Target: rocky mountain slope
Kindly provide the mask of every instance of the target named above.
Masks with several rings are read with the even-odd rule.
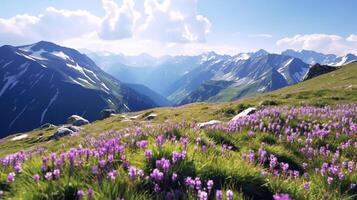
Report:
[[[48,122],[57,124],[64,123],[67,117],[73,114],[78,114],[92,121],[98,118],[101,110],[105,108],[112,108],[118,111],[135,111],[149,108],[159,106],[155,101],[144,95],[139,93],[126,85],[119,82],[99,68],[91,59],[75,50],[70,48],[62,47],[52,43],[42,41],[35,44],[16,47],[7,45],[0,47],[0,108],[2,115],[0,123],[0,138],[11,133],[30,130]]]
[[[319,76],[323,74],[331,72],[338,69],[338,67],[326,65],[321,65],[317,63],[310,67],[310,68],[308,72],[304,78],[304,80],[308,80],[315,77]]]
[[[169,99],[179,104],[198,101],[192,97],[198,94],[207,92],[200,87],[206,82],[212,80],[221,81],[229,81],[231,84],[228,84],[213,96],[209,96],[203,100],[218,101],[227,101],[237,99],[257,93],[271,91],[290,85],[295,84],[301,81],[309,69],[309,65],[303,62],[299,59],[288,56],[284,56],[277,54],[271,54],[263,50],[252,53],[238,55],[229,59],[224,60],[218,59],[214,59],[206,62],[189,73],[184,76],[178,81],[170,87],[170,94]]]

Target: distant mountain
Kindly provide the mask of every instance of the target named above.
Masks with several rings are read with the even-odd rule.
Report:
[[[312,66],[311,67],[308,72],[304,78],[304,80],[308,80],[321,75],[327,73],[331,72],[338,69],[338,67],[334,66],[325,65],[321,65],[317,63]]]
[[[145,53],[134,56],[131,56],[122,54],[118,54],[107,52],[95,52],[87,50],[83,50],[83,52],[101,67],[105,68],[109,68],[116,64],[120,63],[127,66],[136,67],[149,67],[157,65],[164,57],[162,58],[157,58]]]
[[[39,126],[47,122],[58,124],[65,122],[67,117],[73,114],[78,114],[90,120],[94,120],[98,118],[101,110],[105,108],[111,108],[121,111],[135,111],[160,106],[155,101],[131,88],[127,85],[119,82],[99,68],[91,59],[75,50],[57,45],[49,42],[42,41],[35,44],[16,47],[7,45],[0,47],[0,108],[1,112],[0,131],[0,138],[12,133],[30,130]]]
[[[285,51],[283,51],[281,55],[285,55],[301,59],[304,62],[312,65],[318,63],[324,65],[330,65],[339,66],[347,64],[357,60],[357,56],[352,54],[348,54],[342,57],[337,56],[332,54],[324,54],[313,51],[307,50],[296,51],[291,49]]]
[[[218,56],[225,59],[231,57],[226,55],[219,55],[214,52],[208,52],[195,56],[164,56],[160,58],[155,58],[148,55],[128,56],[104,53],[89,53],[88,55],[104,70],[119,80],[123,82],[137,84],[143,84],[164,96],[167,95],[168,86],[170,85],[179,79],[184,75],[203,63],[211,59],[216,59]]]
[[[151,56],[135,56],[128,57],[121,55],[120,58],[112,59],[110,68],[106,65],[108,54],[98,56],[106,62],[99,62],[107,72],[123,82],[138,84],[144,85],[165,97],[175,104],[184,104],[199,101],[229,101],[262,92],[270,91],[301,82],[307,74],[311,66],[316,63],[323,63],[323,65],[336,66],[344,65],[357,59],[355,55],[351,54],[341,57],[331,54],[324,54],[312,51],[305,50],[299,51],[287,50],[279,54],[272,54],[262,49],[256,52],[240,53],[234,56],[224,55],[220,55],[214,52],[208,52],[194,56],[164,56],[153,60]],[[139,65],[131,66],[127,64],[140,63],[140,59],[147,60],[148,65],[138,66]],[[311,74],[315,73],[313,68]],[[136,63],[134,59],[139,59]]]
[[[125,85],[129,87],[139,93],[144,95],[148,97],[155,102],[155,104],[162,106],[171,106],[174,104],[168,100],[164,97],[147,87],[143,85],[139,84],[130,84],[126,83]]]
[[[173,101],[178,104],[189,103],[199,101],[227,101],[236,99],[251,95],[260,92],[270,91],[300,82],[306,74],[309,68],[309,65],[296,58],[275,54],[271,54],[263,50],[260,50],[254,53],[239,54],[228,59],[213,59],[201,64],[201,65],[184,76],[179,80],[170,86],[170,90],[169,100]],[[214,93],[213,97],[204,93]]]

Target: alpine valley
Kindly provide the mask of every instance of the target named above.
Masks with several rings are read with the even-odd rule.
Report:
[[[145,85],[168,99],[175,105],[181,105],[189,103],[204,101],[214,102],[235,100],[258,93],[267,92],[298,83],[311,76],[319,70],[318,75],[332,71],[339,67],[357,60],[357,56],[351,54],[341,57],[331,54],[324,54],[313,51],[304,50],[300,51],[288,50],[284,51],[280,54],[270,53],[264,50],[260,50],[256,52],[242,53],[233,56],[227,55],[220,55],[214,52],[208,52],[194,56],[165,56],[158,58],[145,54],[137,56],[128,56],[112,54],[107,52],[89,52],[88,55],[90,57],[109,74],[124,82],[136,83]],[[139,61],[146,60],[145,64]],[[318,66],[319,63],[325,66]],[[310,73],[311,66],[314,66]]]
[[[28,131],[41,126],[46,123],[63,124],[69,116],[76,114],[92,121],[99,119],[102,109],[111,109],[117,113],[142,110],[155,107],[180,105],[205,101],[214,102],[235,100],[258,93],[273,91],[334,70],[357,59],[356,55],[350,54],[340,57],[331,54],[327,55],[311,51],[301,51],[287,50],[280,54],[270,53],[264,50],[236,55],[220,55],[214,52],[208,52],[193,56],[163,56],[158,58],[145,54],[134,56],[128,56],[103,52],[91,52],[84,50],[85,55],[74,49],[60,46],[50,42],[42,41],[34,44],[21,46],[13,46],[5,45],[0,48],[0,107],[2,114],[2,118],[0,122],[0,136],[3,137],[13,133]]]

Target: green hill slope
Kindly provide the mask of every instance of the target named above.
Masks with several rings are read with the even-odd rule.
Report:
[[[357,181],[357,174],[354,160],[357,156],[355,142],[357,108],[356,104],[357,100],[357,64],[353,63],[335,71],[290,87],[229,103],[196,103],[174,108],[157,108],[134,113],[125,113],[83,126],[81,131],[75,135],[52,140],[50,136],[57,128],[38,129],[27,133],[22,138],[15,135],[0,140],[1,149],[0,158],[15,152],[32,150],[32,153],[20,153],[2,160],[0,168],[0,190],[4,199],[79,199],[83,190],[84,199],[164,199],[170,195],[177,195],[176,199],[196,199],[206,195],[213,200],[217,190],[222,190],[224,199],[233,191],[234,199],[273,199],[273,195],[285,193],[295,199],[353,199],[357,189],[354,185]],[[256,106],[260,110],[251,118],[229,123],[224,123],[214,128],[200,129],[196,123],[217,120],[227,122],[236,114],[249,106]],[[339,169],[326,171],[326,167],[323,163]],[[346,104],[350,104],[322,108],[323,105]],[[279,105],[301,105],[294,108]],[[268,107],[264,105],[278,105],[277,107]],[[316,169],[325,171],[320,173]]]
[[[337,70],[300,83],[292,86],[287,87],[271,92],[244,99],[243,102],[247,102],[254,104],[264,101],[273,101],[278,104],[288,104],[301,105],[305,104],[314,105],[326,105],[344,103],[357,102],[357,62],[355,62],[344,66]]]

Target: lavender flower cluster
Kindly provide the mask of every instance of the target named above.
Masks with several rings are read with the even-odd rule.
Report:
[[[145,125],[141,127],[129,128],[118,131],[110,131],[103,133],[95,138],[91,137],[86,138],[84,147],[72,148],[67,151],[49,153],[41,149],[28,152],[19,152],[0,159],[1,164],[0,172],[7,174],[6,182],[11,186],[22,173],[24,164],[36,157],[41,157],[41,173],[31,174],[34,184],[56,182],[64,176],[73,176],[72,172],[79,171],[89,171],[93,182],[101,184],[105,181],[114,183],[118,178],[120,171],[124,170],[128,178],[133,184],[145,186],[154,195],[162,195],[167,199],[176,199],[187,193],[191,194],[202,200],[211,198],[232,200],[234,196],[233,190],[240,190],[236,188],[227,188],[223,189],[221,185],[216,184],[214,179],[205,180],[197,175],[193,176],[186,174],[180,170],[185,163],[195,158],[190,155],[189,145],[195,146],[192,154],[199,150],[203,153],[207,153],[207,148],[213,148],[214,144],[203,142],[198,133],[200,131],[195,124],[177,123],[178,124]],[[313,173],[323,178],[327,185],[338,187],[342,181],[349,181],[351,176],[356,176],[356,159],[354,151],[357,147],[357,126],[356,121],[357,105],[351,104],[332,107],[317,108],[313,107],[268,107],[257,112],[229,123],[215,126],[209,129],[225,132],[227,134],[246,134],[252,139],[258,134],[265,134],[274,136],[279,142],[297,147],[304,161],[299,169],[292,167],[290,163],[279,160],[279,156],[268,151],[264,142],[256,152],[252,149],[242,153],[243,160],[250,164],[260,166],[262,176],[283,177],[293,180],[298,179],[304,180],[304,189],[308,191],[311,187],[310,177]],[[76,194],[80,198],[94,199],[96,192],[91,188],[79,188]],[[193,135],[194,139],[184,136],[177,138],[173,132],[179,129],[190,130],[198,134]],[[145,165],[138,165],[130,157],[132,151],[139,152]],[[290,195],[284,193],[274,195],[273,199],[291,199]],[[222,155],[233,150],[229,144],[222,144]],[[168,155],[164,144],[174,144],[175,149],[170,149]],[[338,141],[337,146],[333,148],[327,143],[322,141]],[[356,182],[349,182],[350,190],[355,190]]]

